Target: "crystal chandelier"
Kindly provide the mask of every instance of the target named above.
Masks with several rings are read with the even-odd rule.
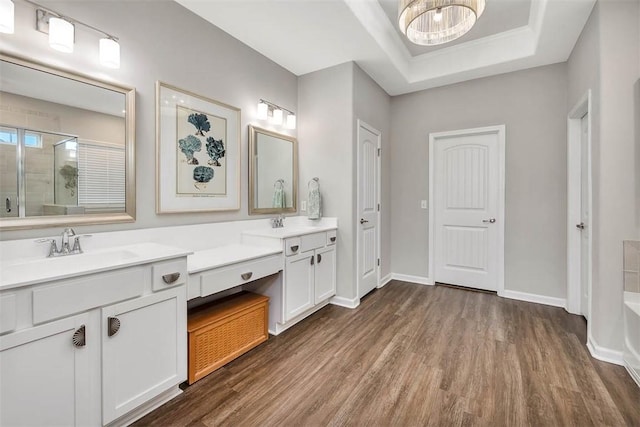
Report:
[[[399,25],[402,32],[412,43],[430,46],[446,43],[459,38],[470,30],[485,9],[485,0],[399,0]]]

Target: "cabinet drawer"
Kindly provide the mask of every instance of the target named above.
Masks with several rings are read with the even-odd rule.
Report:
[[[50,286],[34,289],[33,294],[33,323],[37,324],[94,308],[142,295],[146,281],[149,280],[149,267],[136,267],[59,282]]]
[[[337,230],[331,230],[326,233],[327,238],[326,241],[326,245],[334,245],[336,244],[337,236]]]
[[[326,236],[327,232],[320,232],[322,233],[317,233],[300,236],[301,252],[304,252],[320,248],[325,246],[327,238]]]
[[[0,333],[3,333],[11,331],[15,329],[17,324],[16,301],[16,294],[5,294],[0,297]]]
[[[206,272],[201,275],[200,292],[200,296],[204,297],[263,277],[276,273],[282,269],[282,258],[278,255],[274,255],[268,257],[244,262]]]
[[[152,268],[152,287],[153,291],[159,291],[174,286],[185,284],[187,280],[187,262],[183,259],[178,260],[174,260],[156,263]]]
[[[295,255],[301,252],[300,243],[300,238],[298,237],[294,237],[285,240],[285,254],[286,256],[290,256]]]

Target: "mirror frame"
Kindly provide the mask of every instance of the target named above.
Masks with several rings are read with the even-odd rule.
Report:
[[[65,70],[24,58],[0,53],[0,61],[3,61],[66,78],[101,88],[118,92],[125,96],[125,211],[120,213],[77,215],[40,216],[21,218],[0,218],[0,231],[50,227],[84,225],[131,222],[135,222],[136,214],[136,184],[135,161],[135,101],[136,93],[134,88],[107,82],[85,75]]]
[[[248,151],[249,155],[249,215],[284,213],[293,213],[297,212],[298,184],[298,146],[296,138],[288,135],[278,133],[251,125],[249,125],[249,147]],[[293,164],[292,207],[288,208],[258,208],[255,204],[255,194],[256,190],[255,181],[257,177],[257,173],[254,154],[256,147],[258,134],[264,134],[276,138],[288,141],[292,143],[293,151]]]

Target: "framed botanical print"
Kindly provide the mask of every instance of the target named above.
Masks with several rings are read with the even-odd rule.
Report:
[[[162,82],[156,82],[156,153],[157,157],[156,174],[156,184],[157,190],[156,213],[201,212],[223,210],[240,210],[240,109],[208,98],[201,95],[183,90]]]

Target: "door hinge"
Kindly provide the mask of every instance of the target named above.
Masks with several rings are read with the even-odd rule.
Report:
[[[378,158],[381,154],[381,148],[379,148],[378,147],[377,152]]]
[[[380,266],[380,258],[378,258],[377,261],[377,265]]]

